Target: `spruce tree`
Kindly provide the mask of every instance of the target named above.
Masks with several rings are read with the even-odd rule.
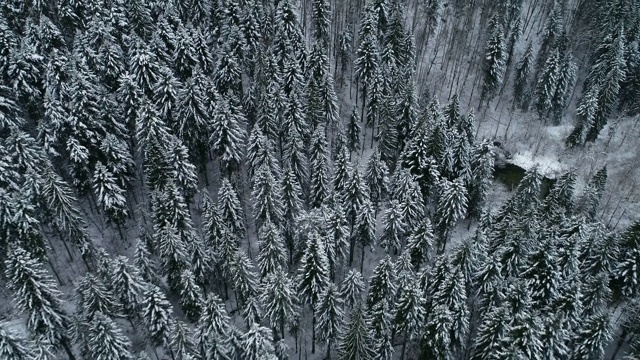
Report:
[[[196,346],[199,358],[216,359],[225,359],[229,358],[231,351],[229,340],[231,333],[230,319],[227,313],[223,302],[216,294],[210,294],[205,302],[201,316],[197,324],[196,337]]]
[[[393,199],[389,204],[389,208],[385,212],[383,218],[383,232],[380,240],[380,244],[385,250],[388,253],[398,254],[401,250],[403,246],[404,234],[406,225],[403,222],[402,210],[398,201]]]
[[[254,180],[252,196],[254,200],[254,218],[257,226],[260,227],[267,223],[272,223],[276,226],[282,224],[283,216],[282,190],[278,181],[273,176],[271,169],[269,169],[267,163],[263,163],[257,170],[254,177]]]
[[[285,338],[285,325],[293,320],[298,314],[298,299],[292,281],[284,270],[280,269],[266,277],[264,282],[263,291],[260,297],[262,303],[264,307],[264,313],[273,329],[277,329],[280,334],[281,338]]]
[[[111,267],[112,271],[110,275],[109,282],[122,307],[126,310],[129,315],[133,315],[140,304],[145,285],[145,281],[139,270],[134,266],[129,263],[129,259],[123,256],[119,256],[111,261]]]
[[[19,336],[15,331],[10,328],[9,324],[2,322],[0,325],[0,357],[9,360],[30,360],[34,358],[35,352],[33,345],[25,339]]]
[[[84,321],[91,322],[97,312],[104,315],[112,317],[120,315],[120,308],[115,296],[112,292],[100,278],[91,274],[88,274],[80,280],[75,289],[77,296],[77,308]]]
[[[329,263],[326,254],[326,248],[325,239],[321,235],[316,232],[312,232],[308,237],[303,256],[301,260],[297,278],[298,286],[298,292],[301,302],[309,304],[313,310],[318,303],[320,296],[325,289],[329,282]],[[312,353],[315,353],[315,338],[316,316],[314,313],[313,317],[312,348]]]
[[[498,21],[496,17],[491,19],[489,26],[493,29],[488,39],[485,50],[485,54],[483,67],[484,73],[484,77],[481,94],[480,107],[484,101],[489,102],[494,98],[497,92],[501,87],[503,83],[505,70],[507,53],[504,38],[504,30],[501,24],[497,23]]]
[[[319,300],[314,310],[318,319],[317,325],[317,329],[320,339],[327,342],[327,359],[331,359],[332,345],[341,333],[341,324],[344,314],[342,308],[343,301],[337,288],[334,283],[330,283],[319,297]]]
[[[345,277],[341,284],[340,291],[340,295],[343,299],[345,304],[346,305],[352,308],[362,300],[362,296],[365,286],[363,278],[361,273],[354,269],[351,269],[345,276]]]
[[[253,360],[276,360],[275,349],[273,343],[273,334],[270,329],[259,325],[253,322],[249,327],[249,329],[246,333],[242,335],[243,351],[242,359]]]
[[[270,222],[267,222],[261,226],[259,233],[259,247],[260,249],[257,260],[261,275],[261,279],[273,273],[279,269],[286,269],[287,257],[281,232],[277,226]]]
[[[189,269],[185,269],[182,273],[180,278],[181,282],[180,297],[180,303],[185,315],[190,322],[195,322],[199,319],[203,302],[201,289],[196,282],[195,276]]]
[[[362,305],[357,305],[352,312],[349,321],[346,326],[346,331],[339,345],[339,349],[342,359],[355,360],[366,359],[370,359],[374,357],[373,348],[373,340],[365,317],[365,313]]]
[[[441,191],[436,212],[436,217],[439,221],[437,226],[441,241],[441,247],[440,252],[444,252],[450,233],[453,227],[458,220],[464,218],[467,209],[468,201],[467,191],[461,179],[457,179],[453,182],[445,181],[442,185]]]
[[[129,350],[131,347],[131,342],[122,332],[118,327],[115,322],[108,317],[98,312],[95,317],[89,323],[87,336],[89,353],[84,355],[88,358],[95,360],[131,360],[132,356]]]
[[[41,336],[56,348],[62,347],[71,360],[75,359],[71,350],[67,333],[69,326],[69,321],[62,308],[62,296],[53,279],[38,261],[31,256],[27,251],[15,245],[10,251],[5,263],[5,274],[8,280],[8,287],[13,293],[14,300],[20,310],[27,314],[27,329],[36,336]]]
[[[143,300],[141,306],[141,317],[154,345],[159,346],[168,347],[171,341],[171,331],[174,323],[172,306],[160,289],[156,286],[152,284],[147,284],[143,296]]]

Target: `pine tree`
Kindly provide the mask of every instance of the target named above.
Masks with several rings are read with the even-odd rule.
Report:
[[[352,171],[345,147],[341,144],[336,151],[334,162],[333,187],[334,192],[340,195],[340,196],[344,196],[347,188],[349,184],[349,178]]]
[[[403,246],[403,240],[406,225],[403,222],[402,210],[398,201],[393,199],[390,203],[389,207],[385,212],[383,218],[383,233],[380,239],[380,244],[385,250],[388,253],[398,254],[401,250]]]
[[[236,292],[236,298],[240,305],[247,307],[247,303],[249,300],[258,296],[260,292],[260,285],[257,280],[253,264],[251,260],[244,251],[238,250],[233,255],[230,266],[231,283]]]
[[[220,216],[220,219],[231,232],[237,236],[244,236],[245,232],[244,217],[244,213],[239,199],[237,193],[227,178],[224,178],[218,192],[218,212]]]
[[[278,181],[273,176],[271,169],[269,169],[267,163],[263,163],[257,170],[254,177],[253,189],[252,196],[254,200],[254,218],[257,226],[260,227],[267,223],[272,223],[276,226],[282,224],[284,215],[282,199],[282,190]]]
[[[612,278],[612,289],[623,296],[631,298],[640,292],[640,272],[638,266],[638,251],[640,251],[638,247],[638,237],[637,235],[640,231],[640,222],[635,221],[620,235],[618,246],[620,252],[611,272]]]
[[[346,258],[349,244],[348,243],[349,231],[347,222],[341,199],[336,198],[330,209],[326,208],[323,208],[323,212],[325,219],[325,225],[323,230],[327,235],[327,240],[326,244],[327,250],[327,256],[329,263],[329,268],[332,280],[335,278],[336,269],[342,262]],[[334,192],[334,198],[339,197]]]
[[[286,257],[285,247],[281,233],[277,226],[270,222],[267,222],[261,226],[259,233],[259,245],[260,251],[257,260],[259,269],[260,267],[261,277],[262,278],[266,277],[279,269],[286,269],[287,255]]]
[[[528,106],[527,94],[529,93],[530,79],[533,68],[533,61],[532,44],[529,42],[520,60],[517,62],[514,77],[514,83],[513,87],[514,95],[514,103],[518,104],[522,109],[526,109]]]
[[[232,172],[238,169],[243,157],[243,149],[245,145],[246,131],[244,127],[246,122],[246,118],[241,108],[231,103],[233,102],[224,95],[220,95],[216,100],[213,114],[210,126],[210,137],[209,141],[212,152],[218,156],[227,171]]]
[[[77,296],[77,306],[78,310],[82,315],[82,319],[88,322],[92,321],[96,313],[100,313],[104,315],[112,317],[120,315],[120,308],[115,296],[102,280],[96,276],[89,274],[80,280],[75,289]]]
[[[319,43],[324,47],[325,51],[330,50],[328,49],[330,42],[330,20],[331,12],[329,2],[326,0],[316,0],[312,2],[312,11],[314,34],[315,39]]]
[[[110,171],[99,161],[95,166],[95,171],[93,177],[93,185],[97,200],[98,203],[106,213],[109,220],[116,224],[122,224],[124,221],[127,214],[125,191],[116,183],[116,179]]]
[[[323,204],[330,193],[330,177],[329,170],[328,147],[325,135],[325,131],[322,126],[318,126],[315,131],[313,137],[313,141],[310,152],[311,156],[310,167],[311,178],[310,179],[310,198],[312,207],[319,207]]]
[[[425,300],[422,296],[422,292],[417,283],[413,281],[407,287],[402,289],[401,295],[397,301],[395,306],[396,310],[394,318],[394,323],[393,334],[399,333],[404,335],[403,348],[401,358],[404,358],[405,351],[407,342],[415,338],[420,334],[420,330],[424,324],[426,315],[423,305]]]
[[[354,107],[352,111],[348,121],[346,133],[347,141],[347,145],[350,152],[358,151],[360,148],[360,135],[361,131],[360,120],[356,107]]]
[[[297,278],[298,286],[298,292],[301,301],[308,304],[314,309],[318,303],[320,296],[325,289],[329,282],[329,263],[326,254],[326,249],[325,240],[316,232],[312,232],[308,237],[304,252],[301,260]],[[315,337],[316,317],[314,313],[313,319],[312,346],[312,353],[315,353]]]
[[[372,154],[368,162],[365,177],[366,182],[369,188],[369,192],[371,200],[373,203],[376,210],[377,211],[381,202],[384,201],[388,193],[389,180],[388,179],[388,170],[386,165],[381,159],[380,151],[377,148]]]
[[[457,179],[452,182],[446,181],[443,183],[436,212],[436,217],[439,221],[437,226],[441,241],[441,247],[440,252],[444,252],[444,250],[448,241],[449,234],[456,222],[464,217],[466,213],[468,202],[467,195],[467,191],[461,179]]]
[[[62,295],[57,288],[53,279],[46,271],[41,264],[22,248],[14,246],[10,251],[5,263],[5,274],[8,280],[8,288],[13,291],[14,300],[20,310],[27,314],[27,329],[35,335],[40,336],[56,347],[63,347],[70,359],[75,359],[71,350],[67,336],[68,326],[68,319],[62,308]]]
[[[115,322],[108,317],[100,313],[96,313],[96,316],[89,323],[87,336],[88,342],[87,346],[90,353],[86,354],[87,358],[98,360],[131,360],[132,356],[129,350],[131,347],[131,342],[122,332],[118,327]]]
[[[172,340],[170,346],[171,351],[177,359],[182,359],[186,360],[194,358],[195,354],[195,345],[193,339],[193,335],[191,329],[188,328],[186,324],[179,320],[175,322],[172,332]]]
[[[164,274],[168,276],[168,283],[173,291],[178,292],[180,287],[180,278],[182,271],[188,267],[187,249],[184,242],[180,237],[176,229],[171,227],[159,229],[156,235],[157,239],[157,245],[159,256],[162,261],[163,265],[162,269]]]
[[[395,281],[396,276],[394,267],[391,258],[388,256],[382,259],[374,269],[373,274],[370,279],[369,286],[369,291],[366,303],[368,309],[372,309],[377,303],[384,301],[390,301],[395,298],[396,286]]]
[[[327,359],[331,359],[331,350],[335,340],[341,333],[341,324],[344,314],[342,308],[343,301],[336,286],[332,283],[330,283],[320,296],[314,311],[318,319],[317,325],[317,329],[320,339],[327,342]]]
[[[275,349],[273,343],[273,335],[270,329],[259,325],[253,322],[249,327],[249,330],[243,335],[241,340],[243,344],[244,351],[242,357],[243,359],[252,360],[276,360]]]
[[[484,77],[481,95],[480,106],[484,100],[489,102],[495,97],[496,93],[501,87],[503,83],[507,56],[506,47],[504,40],[504,30],[501,24],[497,23],[497,19],[495,17],[491,19],[489,26],[493,29],[486,44],[484,62]]]
[[[578,203],[578,207],[589,219],[594,219],[601,199],[606,186],[607,176],[608,173],[606,165],[605,165],[595,173],[588,183]]]
[[[376,236],[375,232],[376,228],[375,211],[370,201],[367,198],[360,209],[356,219],[354,237],[357,239],[361,246],[361,258],[360,271],[363,271],[364,264],[365,250],[367,246],[373,246],[376,242]],[[352,250],[355,244],[352,240]]]
[[[588,358],[602,358],[605,354],[605,346],[610,342],[612,337],[611,328],[611,323],[610,314],[605,311],[601,311],[590,316],[584,320],[583,324],[572,340],[575,345],[570,359],[574,360]]]
[[[122,256],[118,256],[111,261],[111,266],[112,271],[109,280],[110,285],[117,296],[122,307],[131,315],[135,313],[141,302],[143,291],[144,291],[145,281],[140,272],[136,267],[130,264],[128,258]]]
[[[30,360],[34,358],[35,350],[32,344],[25,339],[20,337],[15,331],[11,330],[9,323],[2,322],[0,325],[0,356],[2,359],[13,360]]]
[[[152,284],[147,284],[143,295],[143,299],[141,307],[141,316],[146,327],[153,342],[156,346],[169,346],[171,339],[171,331],[174,323],[172,307],[168,300],[159,288]]]
[[[202,295],[202,291],[200,287],[197,283],[194,274],[188,269],[184,269],[180,278],[181,282],[180,297],[180,303],[185,315],[190,322],[195,322],[199,319],[203,302]]]
[[[493,354],[505,356],[505,352],[508,346],[508,335],[511,331],[509,320],[510,316],[508,308],[504,306],[500,306],[493,309],[483,317],[481,324],[478,328],[476,337],[474,343],[472,360],[480,360],[491,359]]]
[[[343,299],[345,304],[346,305],[352,308],[362,300],[362,296],[365,286],[363,278],[361,273],[354,269],[351,269],[345,276],[345,277],[341,284],[340,291],[340,295]]]
[[[228,359],[231,351],[229,341],[231,330],[230,319],[227,313],[223,302],[216,294],[210,294],[205,303],[202,314],[197,325],[196,338],[197,349],[199,358],[216,359]]]
[[[412,265],[414,266],[416,271],[424,264],[428,264],[431,256],[435,238],[431,222],[427,216],[420,224],[419,226],[412,230],[408,238],[406,250],[409,253]]]
[[[139,270],[144,281],[152,283],[157,283],[159,278],[157,269],[158,267],[152,256],[147,243],[141,239],[137,239],[134,256],[134,263],[137,269]]]
[[[291,280],[284,270],[279,269],[265,278],[264,282],[263,291],[260,297],[262,303],[264,307],[264,313],[268,320],[271,327],[278,330],[282,339],[284,339],[284,332],[285,324],[291,322],[298,314],[298,300]]]
[[[343,338],[339,345],[339,350],[341,355],[341,359],[356,360],[372,359],[374,357],[373,348],[373,341],[365,316],[364,308],[360,305],[357,305],[352,312],[350,319],[346,326],[346,330]]]

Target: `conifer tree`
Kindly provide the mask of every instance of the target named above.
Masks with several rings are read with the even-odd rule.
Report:
[[[225,95],[219,95],[215,103],[215,110],[211,119],[210,128],[210,137],[209,141],[211,149],[219,158],[227,171],[232,172],[238,169],[243,157],[243,149],[245,144],[246,134],[245,126],[246,120],[245,116],[241,108],[232,103],[232,100],[227,99]]]
[[[249,300],[258,296],[260,292],[260,285],[257,281],[252,261],[251,260],[244,251],[237,250],[234,255],[230,265],[231,281],[236,292],[236,297],[240,305],[247,307],[250,304],[246,304]]]
[[[343,301],[335,284],[330,283],[319,297],[319,300],[314,310],[318,318],[317,329],[320,339],[327,342],[327,359],[331,359],[331,354],[332,346],[340,334],[341,324],[344,314],[342,308]]]
[[[273,334],[270,329],[259,325],[253,322],[249,327],[249,330],[243,335],[241,340],[243,344],[244,351],[242,357],[243,359],[252,360],[276,360],[275,349],[273,343]]]
[[[375,232],[376,228],[375,211],[370,201],[366,199],[361,207],[356,219],[355,226],[355,236],[361,246],[361,258],[360,271],[363,272],[364,264],[365,250],[367,246],[373,246],[376,242],[376,236]],[[352,240],[352,249],[355,244]],[[351,251],[352,255],[353,251]]]
[[[174,323],[172,306],[159,288],[152,284],[147,284],[143,295],[143,299],[141,307],[141,316],[153,343],[157,346],[164,346],[168,347],[171,341],[171,332]]]
[[[35,350],[32,344],[25,339],[20,337],[16,332],[10,329],[9,324],[4,322],[0,324],[0,357],[9,360],[30,360],[34,358]]]
[[[314,231],[308,237],[304,252],[301,261],[297,279],[298,285],[298,293],[302,302],[309,304],[313,310],[318,303],[320,296],[325,289],[329,282],[329,263],[326,254],[326,249],[325,240],[318,233]],[[315,338],[316,316],[314,313],[313,317],[312,348],[312,353],[315,353]]]
[[[380,239],[380,244],[385,250],[388,253],[398,254],[401,250],[403,246],[403,239],[406,225],[403,222],[402,210],[398,201],[393,199],[389,204],[389,208],[385,212],[383,218],[383,233]]]
[[[131,342],[122,332],[113,320],[101,313],[96,313],[96,316],[89,323],[87,336],[88,342],[87,346],[89,353],[84,355],[88,358],[96,360],[131,360],[132,356],[129,350],[131,347]]]
[[[575,346],[571,355],[570,359],[574,360],[586,358],[602,358],[605,354],[605,347],[610,341],[612,337],[611,330],[611,323],[610,314],[605,311],[601,311],[592,315],[585,319],[580,329],[578,330],[573,339]]]
[[[352,171],[351,166],[347,154],[346,149],[344,145],[340,145],[336,151],[334,162],[333,187],[334,192],[343,197],[346,192],[346,190],[349,184],[349,178]]]
[[[112,271],[110,275],[109,282],[122,307],[131,315],[135,313],[141,301],[145,283],[141,273],[136,267],[130,264],[128,258],[122,256],[118,256],[111,261],[111,267]]]
[[[360,135],[361,131],[360,120],[356,107],[354,107],[352,111],[348,121],[346,133],[347,141],[347,145],[350,152],[354,152],[360,150]]]
[[[345,277],[341,284],[340,291],[340,295],[343,299],[345,304],[346,305],[352,308],[362,300],[362,296],[365,286],[363,278],[361,273],[354,269],[351,269],[345,276]]]
[[[116,224],[122,224],[124,221],[127,214],[125,192],[117,183],[116,179],[110,171],[99,161],[95,166],[95,171],[93,175],[93,185],[97,200],[98,203],[106,213],[109,220]]]
[[[286,269],[287,255],[286,257],[285,247],[281,233],[277,226],[270,222],[266,222],[260,229],[259,244],[260,251],[257,260],[259,269],[260,267],[261,279],[273,273],[279,269]]]
[[[352,312],[350,319],[346,326],[346,330],[343,338],[339,345],[339,349],[342,359],[355,360],[366,359],[370,359],[374,357],[373,348],[373,340],[365,317],[365,313],[362,305],[357,305]]]
[[[336,267],[346,258],[349,244],[348,243],[349,232],[348,227],[348,223],[346,219],[341,200],[340,198],[333,200],[335,204],[332,204],[331,209],[324,208],[325,225],[323,230],[327,235],[327,240],[326,244],[327,250],[327,256],[329,263],[329,268],[332,280],[335,278]],[[334,192],[334,198],[338,196]]]
[[[382,161],[380,152],[377,148],[372,154],[368,162],[365,177],[369,190],[369,194],[377,213],[377,211],[381,202],[384,201],[388,193],[389,180],[388,179],[388,170],[386,164]]]
[[[62,311],[62,295],[55,284],[53,279],[46,271],[41,264],[26,251],[15,245],[10,251],[5,263],[5,274],[8,280],[8,287],[13,293],[14,300],[20,310],[27,314],[27,329],[36,336],[41,336],[56,347],[62,347],[70,358],[75,359],[71,350],[67,333],[69,326],[67,315]]]
[[[231,330],[230,319],[227,313],[223,301],[216,295],[210,293],[204,305],[202,314],[197,324],[196,339],[196,345],[198,354],[200,358],[215,359],[225,359],[229,358],[231,351],[229,341]]]
[[[257,170],[254,177],[253,189],[252,196],[254,200],[254,218],[258,228],[267,223],[272,223],[276,226],[282,224],[283,216],[282,190],[278,181],[273,176],[271,169],[269,169],[267,163],[263,163]]]
[[[195,322],[199,319],[203,302],[201,289],[196,282],[195,275],[188,269],[184,269],[180,278],[181,282],[180,297],[180,303],[187,319],[192,322]]]
[[[328,147],[323,126],[318,126],[314,132],[310,153],[310,170],[311,175],[310,180],[310,199],[312,207],[319,207],[324,203],[330,192],[330,179],[329,168]]]
[[[446,181],[443,183],[436,212],[436,216],[439,220],[437,227],[441,240],[441,247],[440,252],[444,252],[449,235],[449,233],[457,220],[461,219],[465,216],[468,204],[467,191],[460,178],[452,182]]]
[[[403,348],[401,358],[404,358],[405,351],[407,342],[415,338],[420,334],[420,330],[423,326],[425,321],[425,310],[423,306],[424,300],[422,296],[422,292],[415,281],[408,284],[408,288],[404,288],[395,306],[396,310],[395,312],[393,334],[399,333],[404,335]]]
[[[506,47],[504,40],[504,30],[501,24],[499,24],[497,18],[495,17],[491,19],[489,26],[493,29],[488,39],[485,50],[484,65],[484,77],[481,95],[480,107],[484,101],[490,102],[495,97],[496,93],[501,87],[503,83],[507,56]]]
[[[224,178],[218,192],[218,213],[222,222],[231,232],[237,236],[244,236],[245,232],[244,217],[244,213],[236,191],[228,180]]]
[[[101,279],[91,274],[88,274],[80,280],[75,290],[77,294],[77,306],[78,310],[82,315],[82,319],[88,322],[92,321],[96,313],[100,313],[104,315],[112,317],[120,315],[120,308],[115,296]]]
[[[264,307],[264,313],[273,329],[277,329],[282,339],[286,338],[284,333],[285,325],[293,320],[298,314],[298,301],[296,293],[291,280],[283,269],[279,269],[265,278],[263,292],[260,297],[262,303]]]
[[[195,345],[193,339],[193,335],[191,329],[188,328],[186,324],[179,320],[175,322],[172,332],[172,340],[170,346],[171,351],[177,359],[192,359],[195,355]]]
[[[324,47],[325,51],[329,51],[330,39],[330,26],[331,22],[330,20],[331,12],[329,2],[326,0],[314,0],[312,3],[312,12],[314,32],[314,36],[317,42],[321,44]]]
[[[430,256],[432,253],[435,237],[433,230],[432,224],[428,217],[426,217],[416,228],[412,230],[408,238],[407,243],[406,251],[408,251],[412,264],[415,268],[416,272],[423,264],[428,264],[430,260]]]

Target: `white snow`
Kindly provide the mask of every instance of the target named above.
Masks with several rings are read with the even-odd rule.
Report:
[[[566,164],[561,163],[560,159],[552,154],[543,154],[535,155],[529,150],[525,150],[513,155],[513,158],[509,162],[522,168],[528,170],[534,167],[538,167],[539,172],[544,176],[550,178],[555,178],[562,173],[568,170],[568,168]]]

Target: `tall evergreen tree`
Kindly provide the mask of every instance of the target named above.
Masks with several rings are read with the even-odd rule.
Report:
[[[506,62],[507,53],[504,36],[504,30],[501,24],[499,24],[497,18],[495,17],[491,19],[489,26],[493,29],[488,39],[485,50],[484,65],[484,77],[481,95],[480,107],[484,101],[491,101],[503,84]]]
[[[332,346],[341,334],[341,324],[344,314],[342,308],[343,301],[336,286],[332,283],[330,283],[319,297],[319,300],[314,310],[318,318],[317,329],[320,339],[327,342],[327,359],[331,359]]]
[[[14,292],[14,300],[21,311],[27,314],[27,329],[35,335],[40,336],[56,347],[62,347],[71,359],[75,359],[71,349],[67,335],[69,327],[69,321],[62,308],[62,296],[53,279],[38,261],[31,256],[27,251],[15,245],[10,251],[9,255],[5,261],[5,274],[8,280],[8,287]]]
[[[264,307],[264,311],[265,315],[268,319],[271,326],[279,331],[281,338],[285,337],[284,329],[286,324],[292,321],[298,314],[298,299],[291,280],[284,270],[280,269],[266,277],[264,282],[263,291],[260,297],[262,303]]]
[[[362,305],[357,305],[352,312],[350,319],[346,326],[346,330],[343,338],[339,345],[339,349],[342,359],[354,360],[369,359],[373,358],[375,354],[373,352],[373,340],[365,317],[365,313]]]

